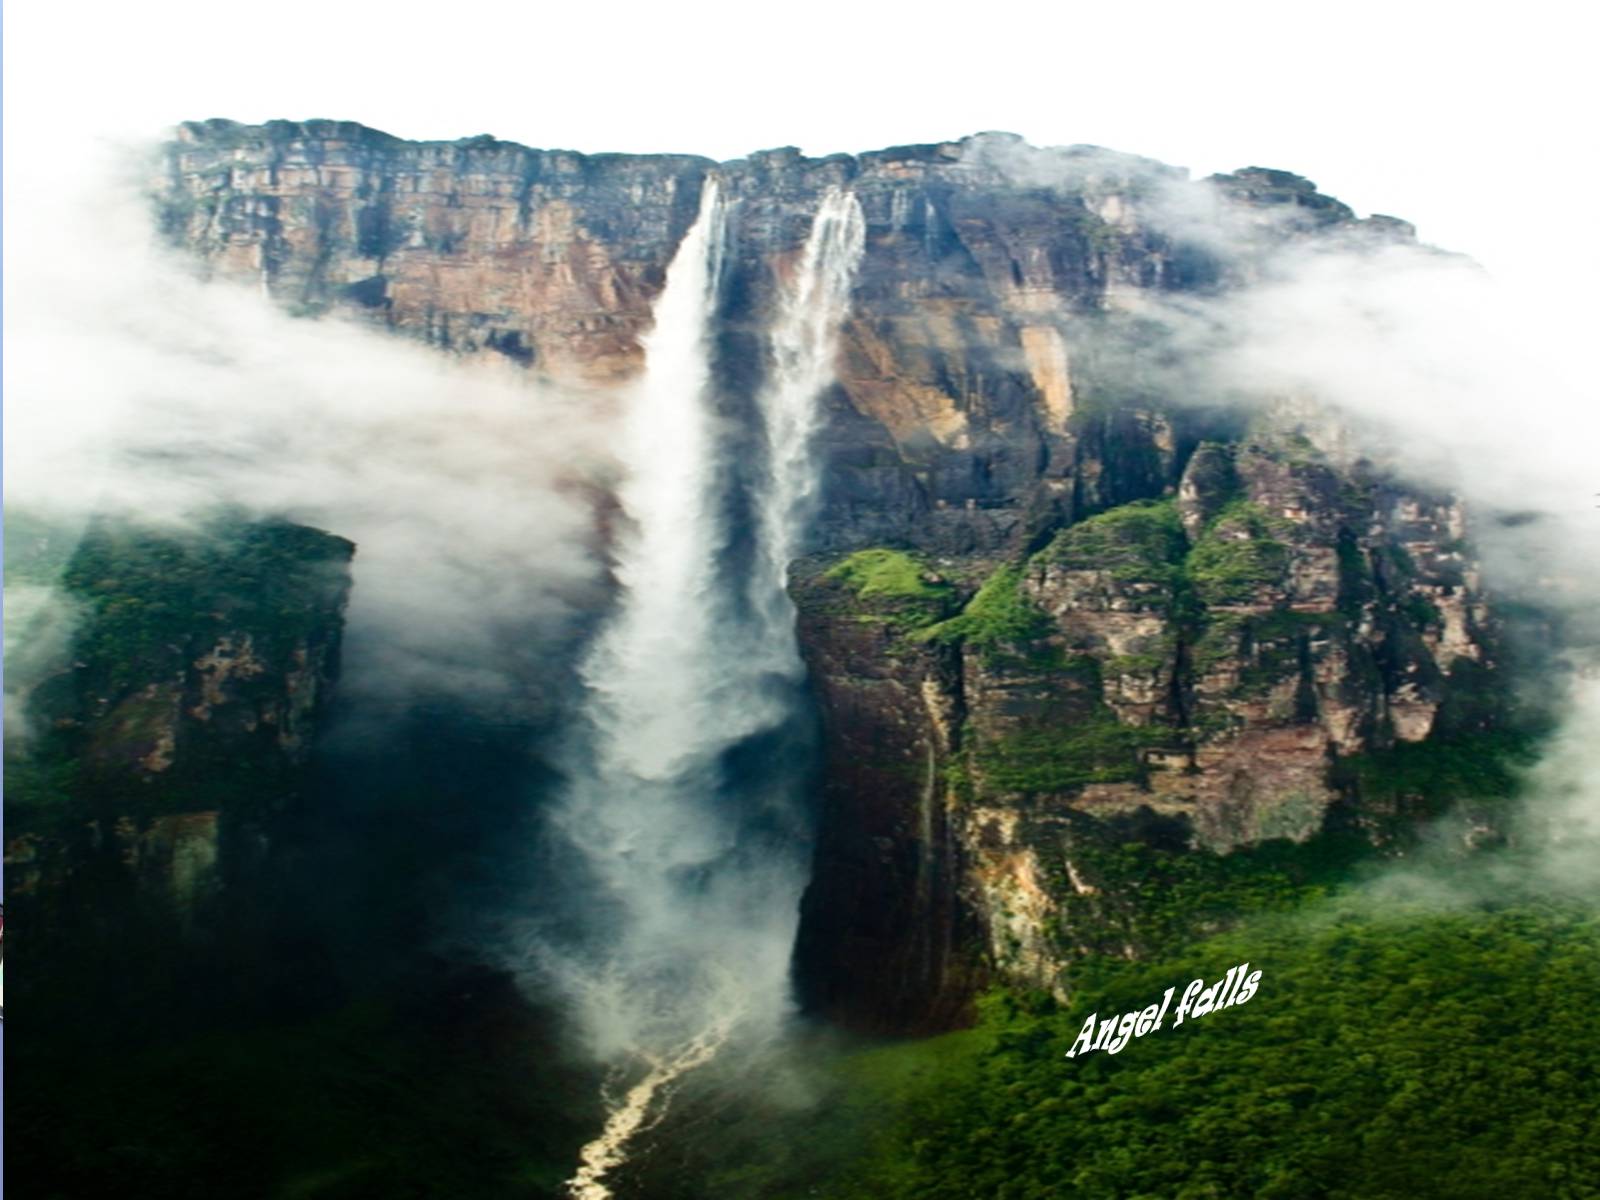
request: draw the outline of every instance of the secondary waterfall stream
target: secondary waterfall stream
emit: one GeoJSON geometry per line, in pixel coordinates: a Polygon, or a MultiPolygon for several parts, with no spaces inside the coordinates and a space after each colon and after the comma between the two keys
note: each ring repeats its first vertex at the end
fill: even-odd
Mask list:
{"type": "Polygon", "coordinates": [[[755,566],[744,579],[728,580],[718,568],[730,534],[724,526],[725,456],[715,402],[712,349],[727,255],[729,207],[713,179],[705,185],[697,218],[673,258],[645,340],[646,372],[629,398],[619,453],[627,474],[618,495],[628,523],[617,545],[618,607],[581,667],[587,694],[558,823],[598,888],[586,949],[557,968],[601,1059],[616,1064],[603,1131],[584,1150],[568,1191],[581,1200],[602,1200],[612,1194],[602,1178],[625,1160],[631,1140],[661,1119],[677,1079],[711,1059],[732,1036],[774,1028],[788,1007],[788,966],[806,868],[798,841],[769,834],[798,808],[792,780],[768,779],[756,784],[729,778],[724,759],[736,746],[789,719],[802,670],[785,580],[813,512],[819,477],[814,452],[819,397],[832,380],[838,333],[864,246],[865,223],[856,197],[837,187],[825,193],[792,277],[781,285],[769,333],[770,371],[754,407],[765,433],[764,469],[754,492],[755,566]]]}

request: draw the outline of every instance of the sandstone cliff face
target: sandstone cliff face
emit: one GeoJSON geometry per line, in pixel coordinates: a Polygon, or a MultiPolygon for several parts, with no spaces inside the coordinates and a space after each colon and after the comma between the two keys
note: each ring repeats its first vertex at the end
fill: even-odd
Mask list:
{"type": "Polygon", "coordinates": [[[110,525],[91,526],[65,565],[59,588],[78,613],[65,660],[31,687],[23,701],[32,733],[24,746],[7,748],[9,897],[32,909],[34,926],[59,935],[100,910],[147,910],[153,920],[197,934],[216,918],[231,881],[252,869],[266,849],[274,822],[294,801],[336,670],[352,543],[292,524],[224,524],[196,534],[157,533],[110,525]]]}
{"type": "Polygon", "coordinates": [[[722,372],[733,391],[762,371],[760,333],[776,280],[793,264],[824,188],[846,183],[861,200],[869,232],[827,424],[827,500],[817,531],[822,544],[846,548],[897,540],[963,553],[1008,547],[1062,519],[1150,494],[1175,481],[1191,432],[1151,405],[1159,398],[1128,361],[1099,347],[1106,321],[1119,329],[1142,296],[1211,285],[1229,269],[1205,248],[1178,239],[1164,215],[1177,188],[1211,198],[1228,193],[1285,236],[1358,225],[1344,207],[1284,172],[1245,172],[1221,186],[1185,183],[1179,170],[1094,148],[1038,152],[1005,134],[812,160],[782,149],[723,164],[685,156],[584,155],[531,149],[482,137],[451,143],[407,143],[347,121],[275,122],[256,127],[215,120],[181,126],[156,191],[166,234],[220,275],[253,280],[295,312],[341,312],[458,351],[492,350],[562,382],[618,380],[638,369],[640,336],[676,245],[694,217],[703,181],[714,172],[734,202],[722,372]]]}
{"type": "Polygon", "coordinates": [[[810,557],[795,572],[801,639],[823,713],[826,763],[815,881],[805,901],[796,963],[811,1007],[859,1025],[900,1031],[959,1023],[976,989],[993,976],[1062,991],[1079,953],[1133,954],[1198,923],[1226,919],[1231,901],[1206,900],[1264,855],[1285,887],[1307,883],[1336,843],[1384,844],[1408,814],[1370,794],[1370,757],[1458,738],[1494,723],[1495,630],[1455,501],[1419,492],[1353,458],[1323,412],[1286,398],[1251,415],[1190,387],[1179,344],[1150,316],[1155,299],[1228,288],[1286,242],[1335,237],[1352,246],[1411,238],[1410,226],[1387,217],[1362,221],[1298,176],[1255,168],[1198,184],[1157,163],[1089,148],[1036,151],[1003,134],[819,160],[777,149],[734,162],[536,151],[486,138],[417,145],[338,121],[248,127],[212,121],[181,128],[158,192],[169,237],[221,275],[251,278],[298,312],[341,311],[458,352],[495,351],[552,380],[597,386],[628,378],[667,265],[712,172],[735,202],[717,374],[736,426],[764,372],[764,320],[827,186],[849,185],[867,216],[867,241],[820,441],[825,493],[810,557]],[[1185,236],[1179,214],[1210,204],[1247,252],[1228,256],[1185,236]]]}
{"type": "Polygon", "coordinates": [[[449,144],[411,144],[350,122],[272,123],[258,128],[216,121],[183,125],[170,154],[162,224],[224,275],[259,278],[265,290],[297,311],[314,313],[337,307],[359,311],[390,327],[456,350],[490,349],[556,374],[592,379],[624,374],[638,364],[638,337],[673,250],[695,214],[707,161],[692,158],[652,159],[534,151],[484,138],[449,144]]]}

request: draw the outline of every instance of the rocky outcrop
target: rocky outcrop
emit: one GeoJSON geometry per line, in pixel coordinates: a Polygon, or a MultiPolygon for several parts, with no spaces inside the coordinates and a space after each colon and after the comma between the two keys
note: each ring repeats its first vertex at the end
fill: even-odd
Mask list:
{"type": "Polygon", "coordinates": [[[351,542],[293,524],[221,522],[198,532],[152,532],[104,522],[90,528],[66,563],[59,593],[79,614],[64,660],[45,670],[20,699],[31,732],[24,742],[8,745],[8,891],[36,929],[59,933],[103,910],[141,910],[193,935],[211,925],[232,881],[252,870],[266,850],[275,825],[299,795],[318,720],[336,675],[351,542]]]}
{"type": "Polygon", "coordinates": [[[807,896],[799,957],[810,1003],[840,1019],[877,1029],[944,1022],[990,976],[1066,993],[1074,961],[1084,953],[1140,954],[1219,919],[1269,877],[1284,888],[1309,880],[1335,846],[1383,847],[1404,833],[1418,814],[1370,804],[1347,767],[1406,744],[1456,753],[1495,717],[1481,702],[1498,632],[1462,539],[1462,511],[1452,500],[1406,492],[1328,454],[1281,410],[1233,441],[1201,443],[1172,495],[1125,504],[1062,527],[1044,547],[1021,559],[973,560],[882,550],[807,565],[795,584],[803,642],[821,697],[830,753],[817,879],[807,896]],[[1239,855],[1270,843],[1290,869],[1241,884],[1239,855]],[[1218,893],[1187,896],[1186,884],[1210,876],[1218,893]]]}

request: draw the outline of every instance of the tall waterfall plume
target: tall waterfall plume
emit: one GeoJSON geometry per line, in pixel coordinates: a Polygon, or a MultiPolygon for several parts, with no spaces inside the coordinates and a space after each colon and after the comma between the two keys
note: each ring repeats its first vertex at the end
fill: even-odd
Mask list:
{"type": "Polygon", "coordinates": [[[858,199],[841,188],[830,188],[824,195],[795,274],[784,293],[770,333],[772,360],[771,376],[760,397],[760,413],[766,432],[769,474],[761,501],[759,559],[748,585],[764,644],[785,670],[798,674],[801,669],[793,629],[793,610],[786,591],[788,569],[799,552],[817,500],[819,479],[813,444],[823,417],[818,402],[833,378],[840,322],[848,311],[850,294],[865,244],[865,221],[858,199]]]}
{"type": "Polygon", "coordinates": [[[618,607],[582,666],[587,701],[568,765],[571,781],[557,820],[589,877],[595,906],[581,947],[562,955],[555,974],[574,1000],[597,1055],[616,1064],[605,1129],[585,1150],[569,1189],[577,1197],[600,1200],[611,1194],[601,1178],[626,1158],[629,1142],[663,1115],[679,1077],[713,1057],[731,1037],[769,1033],[789,1008],[788,966],[805,874],[805,845],[785,831],[801,827],[795,778],[735,776],[727,767],[729,751],[791,717],[800,665],[785,577],[815,506],[818,399],[831,381],[838,335],[864,245],[864,221],[856,198],[837,188],[826,193],[793,276],[782,288],[769,336],[773,370],[755,406],[766,432],[766,469],[757,494],[757,568],[747,580],[720,575],[724,479],[711,354],[728,238],[727,204],[708,180],[696,221],[675,255],[645,343],[646,373],[629,399],[621,451],[628,477],[618,493],[627,521],[617,549],[618,607]]]}

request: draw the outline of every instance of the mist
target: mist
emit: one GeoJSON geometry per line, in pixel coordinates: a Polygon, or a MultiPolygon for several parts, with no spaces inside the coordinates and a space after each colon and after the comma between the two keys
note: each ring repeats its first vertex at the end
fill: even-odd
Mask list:
{"type": "MultiPolygon", "coordinates": [[[[153,238],[140,156],[107,148],[78,179],[37,189],[14,215],[7,326],[5,502],[72,528],[103,514],[194,531],[223,509],[306,522],[357,542],[340,703],[374,720],[444,698],[492,720],[560,719],[559,783],[537,842],[522,823],[506,829],[514,886],[463,923],[462,942],[517,975],[530,993],[563,1001],[571,1028],[596,1062],[617,1065],[603,1131],[584,1151],[574,1190],[598,1198],[633,1138],[659,1120],[679,1081],[737,1038],[738,1064],[779,1039],[790,1011],[789,966],[806,866],[802,673],[783,576],[817,503],[811,447],[865,230],[837,195],[830,229],[819,214],[793,292],[783,292],[767,349],[771,379],[753,407],[768,434],[751,578],[726,579],[721,497],[727,465],[710,351],[723,232],[704,209],[698,278],[658,302],[644,381],[612,392],[559,389],[488,355],[466,360],[340,319],[296,320],[247,283],[209,281],[153,238]],[[617,539],[603,546],[592,498],[618,497],[617,539]]],[[[1469,260],[1377,237],[1292,237],[1293,214],[1242,215],[1209,187],[1162,168],[1142,214],[1173,240],[1213,258],[1233,284],[1210,292],[1113,298],[1111,314],[1161,326],[1171,352],[1137,364],[1163,395],[1255,414],[1302,413],[1305,431],[1330,458],[1365,459],[1411,484],[1464,498],[1490,597],[1533,601],[1565,615],[1564,670],[1520,683],[1541,692],[1562,717],[1526,782],[1527,804],[1505,827],[1518,852],[1459,882],[1471,814],[1439,823],[1434,850],[1370,883],[1365,898],[1420,894],[1447,906],[1527,885],[1594,896],[1600,813],[1600,692],[1590,596],[1600,570],[1592,454],[1600,419],[1578,383],[1577,348],[1543,336],[1538,298],[1510,297],[1469,260]]],[[[1038,160],[992,138],[976,143],[980,164],[1025,184],[1119,188],[1151,164],[1087,147],[1038,160]]],[[[65,648],[74,613],[66,598],[38,589],[12,597],[6,656],[24,627],[42,652],[65,648]]]]}
{"type": "Polygon", "coordinates": [[[1557,719],[1537,764],[1523,774],[1521,807],[1494,819],[1515,851],[1474,884],[1452,882],[1461,849],[1482,833],[1468,812],[1443,821],[1423,862],[1392,874],[1385,883],[1460,898],[1514,885],[1595,895],[1594,849],[1600,829],[1600,629],[1592,599],[1600,582],[1600,476],[1592,462],[1600,437],[1600,413],[1585,382],[1584,349],[1557,336],[1573,322],[1559,298],[1511,293],[1471,259],[1361,228],[1296,237],[1294,211],[1242,220],[1209,184],[1167,183],[1151,204],[1159,228],[1176,240],[1191,239],[1215,257],[1235,284],[1202,295],[1166,298],[1139,308],[1140,317],[1159,323],[1180,352],[1165,381],[1173,395],[1240,407],[1244,415],[1291,422],[1334,462],[1362,461],[1406,486],[1461,499],[1488,602],[1530,606],[1553,617],[1559,640],[1539,647],[1538,664],[1513,673],[1512,685],[1557,719]]]}
{"type": "MultiPolygon", "coordinates": [[[[1471,258],[1413,240],[1409,225],[1390,217],[1357,221],[1346,207],[1310,192],[1286,202],[1241,204],[1229,196],[1232,180],[1192,180],[1181,170],[1096,146],[1034,147],[1011,135],[987,134],[968,140],[962,161],[1021,188],[1054,190],[1125,231],[1147,231],[1165,240],[1172,255],[1200,265],[1199,286],[1171,292],[1109,284],[1104,314],[1084,323],[1064,322],[1074,373],[1156,399],[1304,435],[1333,463],[1347,467],[1356,462],[1413,490],[1459,499],[1465,512],[1467,541],[1488,601],[1546,613],[1558,635],[1512,675],[1511,687],[1556,721],[1539,764],[1524,774],[1522,807],[1494,819],[1517,849],[1487,874],[1502,891],[1515,885],[1593,891],[1600,880],[1592,869],[1600,796],[1600,618],[1592,598],[1600,588],[1600,406],[1593,401],[1587,349],[1570,336],[1579,319],[1568,295],[1512,291],[1471,258]]],[[[1386,885],[1428,891],[1440,897],[1482,896],[1481,886],[1451,881],[1461,849],[1483,833],[1464,812],[1433,829],[1426,861],[1389,874],[1386,885]]]]}
{"type": "Polygon", "coordinates": [[[328,530],[357,542],[345,658],[345,694],[397,704],[441,696],[487,709],[525,710],[545,701],[531,681],[549,672],[540,656],[597,597],[602,578],[589,494],[615,472],[604,439],[612,401],[535,383],[507,363],[463,359],[340,320],[295,320],[248,284],[202,280],[195,267],[155,242],[142,153],[104,145],[73,173],[23,190],[13,207],[6,286],[5,504],[71,527],[94,515],[122,515],[149,524],[194,527],[219,508],[280,517],[328,530]]]}

